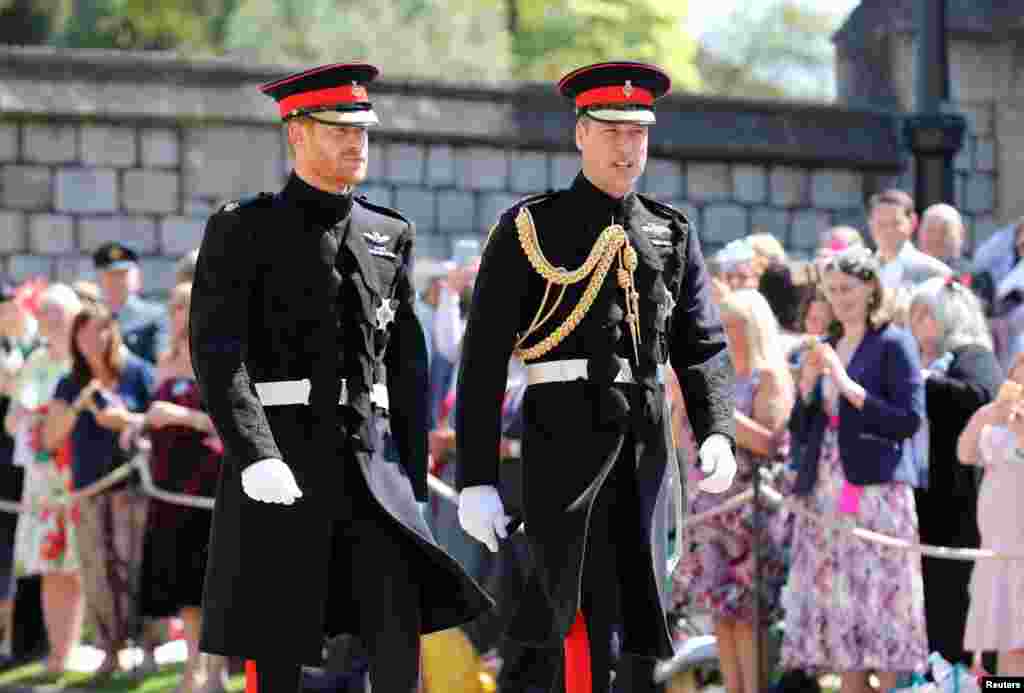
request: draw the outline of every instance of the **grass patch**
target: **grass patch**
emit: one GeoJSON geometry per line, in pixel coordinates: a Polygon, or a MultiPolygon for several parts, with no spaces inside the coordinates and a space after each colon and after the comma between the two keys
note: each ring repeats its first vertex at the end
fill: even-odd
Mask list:
{"type": "MultiPolygon", "coordinates": [[[[119,672],[100,684],[91,684],[92,674],[71,672],[59,677],[46,674],[43,663],[33,663],[4,672],[0,676],[0,692],[14,687],[21,688],[39,687],[44,691],[86,690],[97,693],[171,693],[177,685],[184,665],[178,664],[161,667],[156,673],[143,677],[136,677],[130,672],[119,672]]],[[[243,693],[245,685],[243,673],[230,678],[227,690],[231,693],[243,693]]]]}

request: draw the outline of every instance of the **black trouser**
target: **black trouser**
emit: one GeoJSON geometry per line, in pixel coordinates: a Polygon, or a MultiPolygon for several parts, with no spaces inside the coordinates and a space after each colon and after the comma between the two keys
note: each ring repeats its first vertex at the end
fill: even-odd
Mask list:
{"type": "MultiPolygon", "coordinates": [[[[391,693],[416,693],[419,683],[421,612],[421,591],[411,559],[416,551],[413,543],[370,497],[361,473],[357,471],[347,477],[353,487],[351,509],[346,518],[333,521],[332,552],[327,585],[332,583],[332,576],[351,585],[351,594],[339,594],[329,588],[328,616],[350,607],[358,618],[359,636],[369,655],[371,682],[375,691],[391,693]]],[[[291,662],[257,660],[258,693],[294,693],[300,691],[301,665],[291,662]]]]}
{"type": "MultiPolygon", "coordinates": [[[[627,651],[647,651],[651,645],[647,640],[656,637],[648,631],[656,620],[649,610],[654,607],[645,597],[649,590],[648,580],[651,555],[649,543],[640,526],[640,506],[634,474],[635,461],[630,453],[632,441],[629,436],[611,474],[595,500],[591,513],[582,583],[582,611],[587,626],[593,686],[592,693],[648,693],[664,690],[653,682],[654,659],[625,655],[620,658],[620,667],[615,665],[616,649],[627,651]],[[614,648],[614,639],[621,626],[623,637],[622,648],[614,648]],[[614,690],[611,683],[611,673],[618,669],[614,690]]],[[[552,693],[564,692],[564,658],[560,657],[558,671],[551,689],[552,693]]]]}

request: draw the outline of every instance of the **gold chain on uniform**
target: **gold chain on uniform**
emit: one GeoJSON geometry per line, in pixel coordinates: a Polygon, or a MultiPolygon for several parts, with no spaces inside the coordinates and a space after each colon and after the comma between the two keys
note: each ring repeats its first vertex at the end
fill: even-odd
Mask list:
{"type": "Polygon", "coordinates": [[[624,228],[618,224],[612,224],[604,229],[593,246],[585,262],[574,271],[554,267],[545,257],[541,249],[532,216],[524,206],[516,216],[516,226],[521,247],[533,268],[547,283],[543,298],[530,326],[523,334],[517,336],[514,352],[523,362],[541,357],[553,349],[572,333],[590,309],[615,258],[619,256],[618,283],[626,295],[626,320],[630,327],[636,357],[638,363],[639,331],[639,295],[635,288],[634,275],[638,262],[636,251],[630,244],[624,228]],[[563,323],[545,338],[533,346],[524,349],[523,342],[552,316],[564,297],[567,286],[584,280],[589,274],[590,280],[580,300],[563,323]],[[544,313],[553,284],[562,287],[557,299],[548,311],[544,313]]]}

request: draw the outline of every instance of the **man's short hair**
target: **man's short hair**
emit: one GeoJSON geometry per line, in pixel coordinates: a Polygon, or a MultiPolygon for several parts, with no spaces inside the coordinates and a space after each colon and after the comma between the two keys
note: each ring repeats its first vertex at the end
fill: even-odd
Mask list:
{"type": "Polygon", "coordinates": [[[907,192],[897,189],[889,189],[872,195],[869,201],[869,208],[873,209],[877,206],[883,204],[895,205],[901,207],[908,218],[915,214],[915,207],[913,198],[907,192]]]}
{"type": "Polygon", "coordinates": [[[933,218],[938,219],[944,222],[947,236],[954,233],[963,238],[965,230],[962,216],[956,208],[950,205],[943,203],[937,203],[926,208],[922,215],[922,223],[929,218],[933,218]]]}

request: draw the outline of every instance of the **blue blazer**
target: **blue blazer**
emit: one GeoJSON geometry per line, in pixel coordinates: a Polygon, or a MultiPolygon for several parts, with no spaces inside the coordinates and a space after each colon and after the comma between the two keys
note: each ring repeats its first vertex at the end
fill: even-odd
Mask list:
{"type": "MultiPolygon", "coordinates": [[[[869,330],[851,358],[847,370],[850,377],[864,388],[866,396],[863,408],[858,410],[844,398],[839,398],[839,447],[844,474],[850,483],[864,485],[903,481],[921,487],[927,473],[915,459],[910,439],[918,429],[925,415],[925,392],[917,346],[909,332],[889,324],[880,330],[869,330]]],[[[798,396],[790,422],[793,462],[797,470],[795,493],[802,495],[811,493],[818,478],[818,462],[828,417],[823,407],[822,383],[820,378],[807,402],[798,396]]],[[[835,339],[828,342],[835,347],[835,339]]]]}

